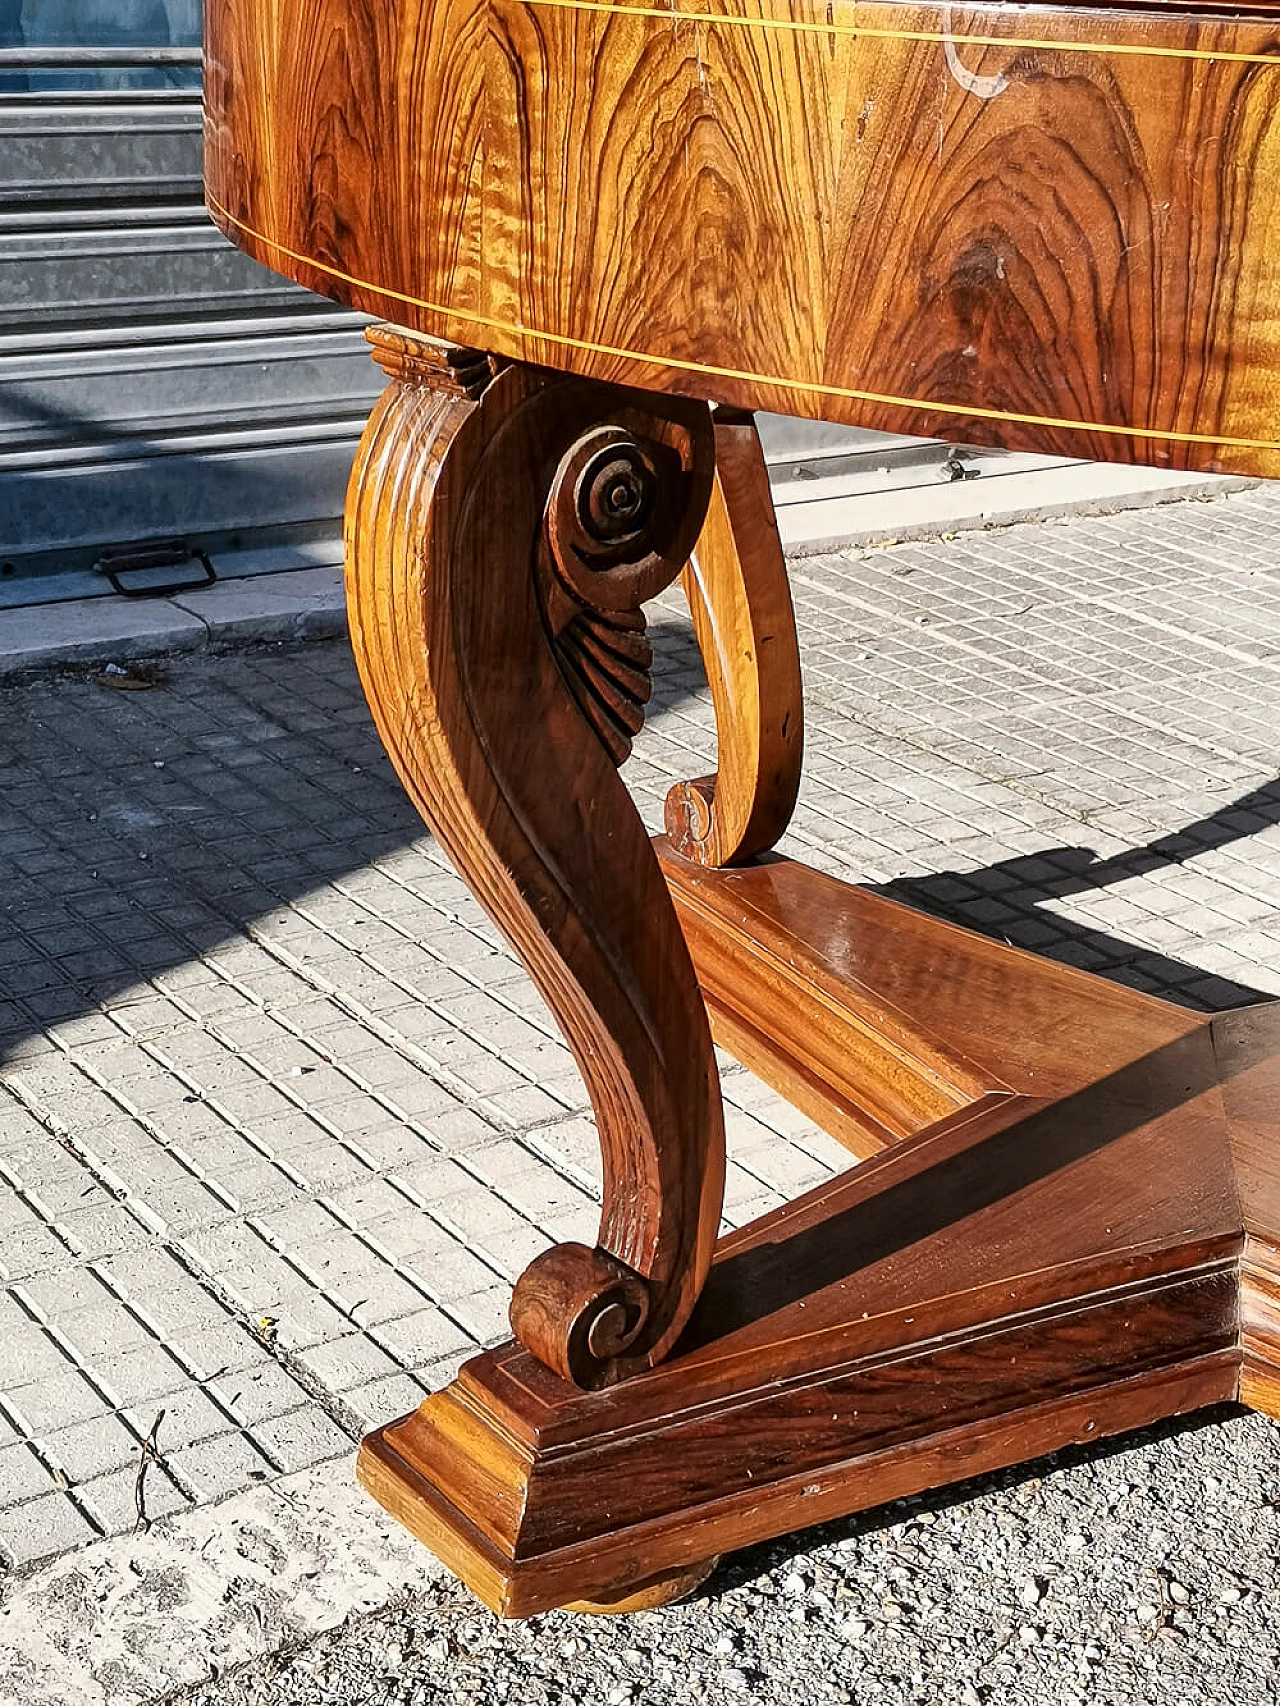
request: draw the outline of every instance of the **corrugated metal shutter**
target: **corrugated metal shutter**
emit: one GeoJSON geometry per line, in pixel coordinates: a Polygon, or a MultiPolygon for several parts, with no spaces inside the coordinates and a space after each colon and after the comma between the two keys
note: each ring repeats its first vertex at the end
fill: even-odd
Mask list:
{"type": "Polygon", "coordinates": [[[343,491],[357,440],[380,383],[356,317],[281,281],[230,246],[209,222],[202,205],[198,49],[112,50],[0,47],[0,575],[9,580],[54,574],[59,597],[102,589],[101,578],[86,574],[104,546],[179,535],[221,554],[270,547],[273,567],[336,553],[343,491]],[[154,86],[101,87],[106,78],[154,86]]]}

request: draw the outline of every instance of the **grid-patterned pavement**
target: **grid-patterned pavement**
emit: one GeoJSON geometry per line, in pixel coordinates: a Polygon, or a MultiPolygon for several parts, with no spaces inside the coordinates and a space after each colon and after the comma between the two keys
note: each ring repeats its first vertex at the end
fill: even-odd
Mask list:
{"type": "MultiPolygon", "coordinates": [[[[0,1556],[13,1567],[136,1524],[139,1499],[152,1517],[348,1451],[366,1424],[404,1412],[478,1346],[502,1337],[511,1280],[548,1241],[593,1235],[596,1147],[582,1088],[564,1046],[517,966],[404,801],[375,740],[344,646],[174,660],[167,682],[147,692],[112,691],[93,676],[39,681],[6,693],[0,745],[0,1182],[0,1556]]],[[[792,565],[805,659],[809,737],[805,788],[787,848],[812,862],[1039,951],[1205,1007],[1280,994],[1280,490],[1264,489],[1204,503],[807,560],[792,565]]],[[[847,1163],[842,1150],[735,1067],[725,1073],[731,1153],[727,1219],[740,1223],[847,1163]]],[[[656,705],[626,775],[651,823],[672,780],[712,768],[715,736],[692,637],[673,594],[656,610],[656,705]]]]}

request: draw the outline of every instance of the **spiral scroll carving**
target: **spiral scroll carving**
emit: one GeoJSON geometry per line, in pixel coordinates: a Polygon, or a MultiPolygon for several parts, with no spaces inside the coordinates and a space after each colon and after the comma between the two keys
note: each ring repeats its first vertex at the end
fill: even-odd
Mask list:
{"type": "Polygon", "coordinates": [[[617,766],[629,756],[651,693],[652,650],[641,605],[673,581],[670,546],[683,526],[680,511],[687,483],[677,449],[618,422],[591,429],[567,450],[557,471],[546,509],[546,551],[540,562],[540,583],[559,664],[582,712],[617,766]]]}
{"type": "Polygon", "coordinates": [[[683,938],[649,839],[616,770],[644,716],[650,658],[641,605],[680,573],[703,519],[712,480],[712,432],[706,406],[603,386],[428,343],[395,328],[370,332],[391,380],[362,440],[347,502],[348,582],[356,660],[385,745],[408,791],[479,900],[503,930],[559,1022],[590,1093],[602,1150],[603,1200],[597,1247],[561,1244],[536,1259],[516,1283],[510,1315],[516,1336],[552,1370],[584,1387],[599,1387],[661,1360],[680,1332],[708,1271],[723,1187],[723,1127],[707,1019],[683,938]]]}

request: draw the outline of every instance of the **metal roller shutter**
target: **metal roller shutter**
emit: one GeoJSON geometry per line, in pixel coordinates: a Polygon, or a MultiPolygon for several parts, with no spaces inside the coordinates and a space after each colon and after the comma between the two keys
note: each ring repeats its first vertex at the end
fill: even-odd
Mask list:
{"type": "MultiPolygon", "coordinates": [[[[202,206],[198,46],[84,47],[37,39],[74,28],[75,0],[53,7],[0,1],[0,600],[13,602],[107,591],[93,567],[104,547],[177,536],[205,547],[224,574],[337,560],[343,490],[359,434],[382,378],[368,356],[359,318],[281,281],[233,249],[212,226],[202,206]],[[37,28],[42,11],[62,28],[37,28]]],[[[95,40],[155,26],[159,0],[96,0],[82,7],[95,40]]]]}

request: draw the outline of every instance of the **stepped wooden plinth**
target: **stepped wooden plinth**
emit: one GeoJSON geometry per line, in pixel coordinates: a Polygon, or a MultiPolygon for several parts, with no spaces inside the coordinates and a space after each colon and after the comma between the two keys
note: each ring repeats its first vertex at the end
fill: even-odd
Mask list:
{"type": "Polygon", "coordinates": [[[737,871],[701,870],[667,853],[662,861],[722,1041],[786,1091],[846,1062],[839,1088],[804,1092],[811,1109],[830,1097],[830,1128],[884,1145],[873,1158],[719,1243],[708,1282],[675,1351],[659,1368],[597,1393],[574,1392],[515,1344],[471,1360],[451,1387],[365,1441],[358,1470],[365,1486],[497,1611],[522,1616],[574,1599],[606,1597],[724,1550],[1238,1396],[1273,1415],[1280,1409],[1280,1004],[1208,1018],[984,939],[780,859],[737,871]]]}

